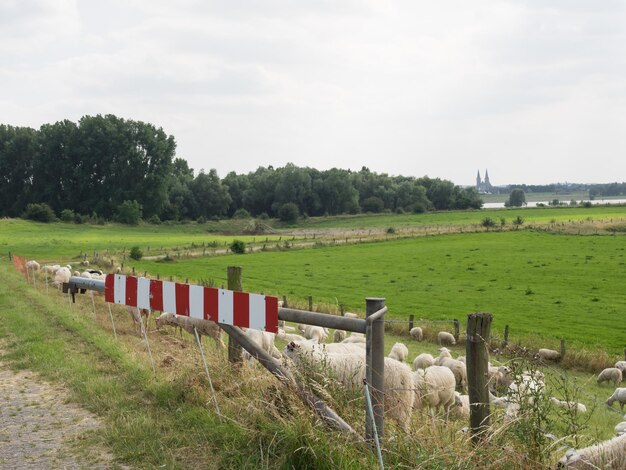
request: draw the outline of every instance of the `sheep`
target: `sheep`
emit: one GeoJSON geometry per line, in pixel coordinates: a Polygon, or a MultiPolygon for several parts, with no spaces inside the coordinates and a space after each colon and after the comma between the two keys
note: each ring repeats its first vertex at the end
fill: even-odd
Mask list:
{"type": "MultiPolygon", "coordinates": [[[[275,347],[274,342],[275,334],[273,333],[249,328],[245,330],[245,335],[262,349],[276,359],[282,358],[280,351],[275,347]]],[[[252,356],[248,351],[244,350],[243,355],[244,359],[252,360],[252,356]]]]}
{"type": "Polygon", "coordinates": [[[622,373],[622,378],[626,377],[626,361],[619,361],[615,363],[614,367],[620,369],[622,373]]]}
{"type": "Polygon", "coordinates": [[[80,262],[80,265],[83,266],[87,267],[91,264],[90,263],[88,260],[84,260],[80,262]]]}
{"type": "Polygon", "coordinates": [[[410,329],[410,336],[416,341],[421,342],[423,339],[423,331],[421,327],[415,327],[410,329]]]}
{"type": "Polygon", "coordinates": [[[74,272],[73,270],[72,276],[76,277],[80,277],[80,272],[76,270],[74,272]]]}
{"type": "Polygon", "coordinates": [[[307,340],[303,336],[292,333],[286,333],[284,329],[279,328],[278,330],[278,334],[277,335],[278,339],[289,342],[290,341],[305,341],[307,340]]]}
{"type": "Polygon", "coordinates": [[[344,313],[344,317],[351,318],[358,318],[358,315],[356,313],[346,312],[344,313]]]}
{"type": "Polygon", "coordinates": [[[157,329],[164,325],[178,326],[194,336],[194,326],[200,338],[202,336],[208,336],[213,338],[217,346],[226,347],[221,337],[222,330],[216,323],[210,320],[206,320],[177,315],[169,312],[163,312],[156,320],[157,329]]]}
{"type": "Polygon", "coordinates": [[[328,336],[327,330],[322,327],[310,325],[304,325],[304,331],[303,329],[304,336],[308,339],[313,339],[319,341],[317,342],[322,342],[328,336]]]}
{"type": "Polygon", "coordinates": [[[621,435],[626,433],[626,421],[624,421],[619,423],[615,426],[614,430],[617,436],[621,435]]]}
{"type": "Polygon", "coordinates": [[[534,403],[534,400],[543,394],[545,389],[545,385],[543,381],[543,373],[536,371],[534,374],[523,372],[518,382],[514,382],[509,385],[508,394],[510,401],[519,407],[520,402],[534,403]]]}
{"type": "Polygon", "coordinates": [[[453,374],[448,368],[440,366],[432,366],[425,369],[420,369],[412,373],[413,375],[415,396],[414,409],[420,409],[426,406],[438,411],[442,406],[447,414],[451,407],[455,402],[455,397],[454,393],[455,385],[455,379],[453,374]]]}
{"type": "Polygon", "coordinates": [[[149,320],[151,311],[147,309],[139,308],[130,306],[126,306],[127,310],[130,314],[136,329],[140,334],[142,336],[144,336],[146,332],[146,327],[149,320]],[[146,316],[146,325],[145,327],[142,320],[142,316],[146,316]]]}
{"type": "Polygon", "coordinates": [[[365,344],[366,340],[365,336],[356,335],[354,333],[342,340],[342,343],[361,343],[365,344]]]}
{"type": "Polygon", "coordinates": [[[550,397],[550,401],[555,407],[564,408],[572,410],[575,409],[579,413],[586,413],[587,409],[585,405],[581,403],[571,402],[560,400],[555,397],[550,397]]]}
{"type": "Polygon", "coordinates": [[[466,357],[464,356],[459,356],[455,359],[463,363],[466,363],[466,357]]]}
{"type": "Polygon", "coordinates": [[[79,276],[83,278],[92,279],[92,274],[90,272],[86,271],[85,271],[81,273],[80,274],[79,276]]]}
{"type": "Polygon", "coordinates": [[[624,406],[626,403],[626,388],[616,388],[616,389],[612,395],[607,399],[606,403],[608,406],[612,406],[612,405],[616,400],[620,405],[620,407],[622,411],[624,410],[624,406]]]}
{"type": "Polygon", "coordinates": [[[408,350],[407,346],[400,342],[396,342],[392,348],[388,356],[393,359],[397,360],[400,362],[405,362],[408,357],[408,350]]]}
{"type": "Polygon", "coordinates": [[[456,341],[454,337],[451,333],[444,331],[442,331],[438,333],[438,344],[441,345],[455,345],[456,341]]]}
{"type": "Polygon", "coordinates": [[[465,391],[467,387],[467,373],[465,364],[461,362],[451,358],[444,357],[440,360],[438,365],[441,366],[446,367],[452,371],[455,378],[457,388],[463,391],[465,391]]]}
{"type": "Polygon", "coordinates": [[[413,368],[415,371],[419,369],[426,369],[426,368],[434,365],[434,359],[432,355],[427,353],[423,353],[417,356],[416,356],[413,362],[413,368]]]}
{"type": "Polygon", "coordinates": [[[626,433],[608,440],[579,450],[572,449],[568,450],[564,456],[558,461],[557,468],[562,469],[588,469],[623,470],[626,466],[626,433]]]}
{"type": "Polygon", "coordinates": [[[598,375],[597,380],[598,385],[603,382],[613,382],[614,386],[619,385],[622,380],[622,371],[617,368],[606,368],[598,375]]]}
{"type": "Polygon", "coordinates": [[[560,353],[557,351],[543,348],[538,350],[534,357],[535,359],[539,359],[545,361],[555,361],[559,359],[560,359],[560,353]]]}
{"type": "Polygon", "coordinates": [[[31,261],[26,262],[25,267],[30,271],[37,271],[40,269],[40,265],[37,261],[33,260],[29,260],[31,261]]]}
{"type": "Polygon", "coordinates": [[[48,272],[46,273],[50,274],[54,275],[60,267],[60,265],[45,265],[41,268],[43,272],[48,272]]]}
{"type": "MultiPolygon", "coordinates": [[[[408,366],[393,359],[386,357],[384,361],[384,391],[385,395],[384,406],[385,413],[394,419],[403,430],[408,431],[415,397],[413,390],[413,379],[412,374],[408,366]]],[[[331,353],[319,351],[307,354],[305,345],[290,342],[282,352],[296,364],[307,360],[326,365],[337,377],[344,387],[348,389],[361,389],[366,375],[365,354],[353,354],[331,353]]],[[[341,343],[331,343],[336,345],[341,343]]]]}
{"type": "Polygon", "coordinates": [[[291,332],[291,333],[296,331],[295,327],[287,325],[283,325],[282,327],[285,332],[291,332]]]}
{"type": "Polygon", "coordinates": [[[469,417],[470,413],[469,395],[462,395],[458,392],[454,391],[455,399],[455,406],[453,409],[454,414],[460,417],[469,417]]]}
{"type": "Polygon", "coordinates": [[[506,366],[502,366],[496,367],[489,365],[488,368],[488,380],[489,384],[493,390],[503,389],[501,388],[507,389],[512,382],[512,379],[510,375],[511,369],[506,366]]]}
{"type": "Polygon", "coordinates": [[[302,341],[292,341],[289,343],[294,343],[298,348],[301,354],[304,353],[320,358],[324,356],[324,354],[330,353],[335,354],[364,354],[365,351],[361,345],[357,343],[318,343],[312,340],[305,339],[302,341]]]}
{"type": "Polygon", "coordinates": [[[502,397],[498,397],[494,396],[489,390],[489,399],[490,403],[496,407],[503,408],[507,408],[511,402],[511,400],[508,396],[502,397]]]}
{"type": "Polygon", "coordinates": [[[440,363],[443,359],[448,358],[452,358],[451,354],[449,349],[443,347],[439,349],[440,353],[438,357],[434,359],[434,365],[441,365],[440,363]]]}
{"type": "Polygon", "coordinates": [[[347,336],[347,332],[344,330],[335,330],[334,335],[334,341],[338,343],[339,342],[343,341],[346,337],[347,336]]]}
{"type": "Polygon", "coordinates": [[[68,283],[72,274],[71,273],[70,269],[66,267],[61,267],[56,271],[54,279],[53,284],[59,286],[64,283],[68,283]]]}

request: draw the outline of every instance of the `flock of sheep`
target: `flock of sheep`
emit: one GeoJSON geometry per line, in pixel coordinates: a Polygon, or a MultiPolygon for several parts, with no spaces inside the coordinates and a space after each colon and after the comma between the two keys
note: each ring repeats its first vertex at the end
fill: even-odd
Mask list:
{"type": "MultiPolygon", "coordinates": [[[[386,415],[394,419],[402,429],[407,430],[414,410],[429,409],[433,414],[442,412],[466,418],[470,412],[467,390],[467,373],[464,356],[453,358],[449,349],[444,346],[456,344],[453,334],[443,331],[436,336],[440,347],[438,358],[426,353],[416,355],[410,368],[407,364],[409,352],[407,346],[401,343],[394,344],[384,362],[384,406],[386,415]]],[[[343,387],[352,390],[362,390],[366,373],[365,335],[336,330],[333,337],[336,342],[326,343],[329,333],[326,328],[309,325],[298,325],[299,334],[294,327],[283,325],[276,334],[245,328],[245,334],[261,348],[276,359],[286,359],[288,366],[297,368],[306,363],[318,364],[333,375],[343,387]],[[287,343],[282,352],[274,345],[276,338],[287,343]]],[[[505,419],[514,420],[522,406],[521,397],[542,395],[545,387],[543,373],[536,371],[514,376],[508,366],[493,366],[489,364],[488,373],[491,405],[504,409],[505,419]]],[[[623,421],[615,427],[616,438],[584,449],[568,451],[559,462],[559,468],[603,468],[626,469],[626,414],[623,421]],[[609,467],[603,465],[610,461],[609,467]]],[[[195,335],[212,337],[218,347],[224,347],[221,328],[214,322],[163,312],[156,320],[157,329],[165,325],[175,326],[195,335]]],[[[54,265],[40,268],[53,277],[55,285],[68,282],[71,275],[100,279],[105,276],[98,270],[72,271],[71,266],[54,265]]],[[[626,375],[626,361],[619,361],[612,367],[601,371],[597,378],[597,383],[610,382],[617,387],[626,375]]],[[[577,413],[586,413],[585,404],[568,402],[551,396],[550,400],[554,406],[575,409],[577,413]]],[[[610,406],[617,401],[623,411],[626,400],[626,388],[617,388],[605,403],[610,406]]],[[[142,315],[149,315],[149,311],[128,307],[132,317],[144,335],[142,315]]],[[[546,361],[559,359],[559,352],[541,348],[534,358],[546,361]]],[[[423,330],[418,326],[410,331],[410,337],[416,341],[423,341],[423,330]]],[[[25,267],[36,272],[40,267],[36,261],[29,261],[25,267]]],[[[357,316],[350,312],[345,316],[357,316]]]]}

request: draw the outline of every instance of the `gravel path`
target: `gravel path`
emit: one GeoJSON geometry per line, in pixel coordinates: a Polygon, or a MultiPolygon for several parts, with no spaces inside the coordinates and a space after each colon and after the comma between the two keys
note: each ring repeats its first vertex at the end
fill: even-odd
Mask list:
{"type": "Polygon", "coordinates": [[[96,416],[68,402],[68,395],[61,387],[44,382],[33,373],[26,371],[15,372],[6,368],[0,361],[0,469],[52,469],[109,468],[113,467],[111,456],[101,452],[91,452],[87,455],[83,452],[79,457],[72,449],[72,441],[79,440],[85,432],[97,429],[101,425],[96,416]]]}

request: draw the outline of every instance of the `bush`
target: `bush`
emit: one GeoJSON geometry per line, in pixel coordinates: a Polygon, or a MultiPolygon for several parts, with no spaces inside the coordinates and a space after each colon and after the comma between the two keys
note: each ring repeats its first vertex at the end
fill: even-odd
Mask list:
{"type": "Polygon", "coordinates": [[[131,248],[130,253],[129,255],[131,259],[136,260],[138,261],[142,259],[143,255],[143,254],[142,250],[137,246],[135,246],[131,248]]]}
{"type": "Polygon", "coordinates": [[[239,219],[246,219],[251,217],[250,213],[245,209],[243,208],[238,208],[234,213],[232,217],[232,218],[239,219]]]}
{"type": "Polygon", "coordinates": [[[289,223],[293,223],[296,222],[300,214],[299,209],[297,205],[293,203],[284,203],[280,208],[278,212],[278,216],[281,221],[289,223]]]}
{"type": "Polygon", "coordinates": [[[269,219],[269,215],[265,212],[263,212],[256,217],[261,220],[265,220],[269,219]]]}
{"type": "Polygon", "coordinates": [[[524,219],[520,216],[518,216],[513,220],[513,224],[517,226],[519,226],[523,224],[524,223],[524,219]]]}
{"type": "Polygon", "coordinates": [[[117,209],[117,218],[118,222],[125,224],[132,225],[137,225],[141,219],[142,213],[142,206],[135,200],[126,200],[119,205],[117,209]]]}
{"type": "Polygon", "coordinates": [[[239,240],[235,240],[231,243],[230,248],[231,252],[235,254],[244,254],[246,250],[246,246],[244,241],[239,240]]]}
{"type": "Polygon", "coordinates": [[[206,217],[202,216],[200,216],[196,219],[196,223],[200,225],[202,225],[206,223],[207,221],[206,217]]]}
{"type": "Polygon", "coordinates": [[[495,225],[495,221],[490,217],[486,217],[481,221],[481,225],[486,228],[494,227],[495,225]]]}
{"type": "Polygon", "coordinates": [[[383,212],[384,208],[384,204],[383,200],[375,196],[373,196],[366,199],[362,202],[361,207],[362,211],[365,212],[378,213],[383,212]]]}
{"type": "Polygon", "coordinates": [[[523,190],[519,188],[514,188],[511,192],[508,199],[505,203],[505,207],[520,207],[526,204],[525,194],[523,190]]]}
{"type": "Polygon", "coordinates": [[[27,205],[23,218],[40,222],[48,223],[56,220],[55,214],[51,207],[45,203],[38,204],[32,203],[27,205]]]}
{"type": "Polygon", "coordinates": [[[155,214],[148,219],[148,221],[150,224],[159,225],[162,223],[161,220],[158,215],[155,214]]]}
{"type": "Polygon", "coordinates": [[[63,222],[70,223],[74,222],[75,220],[76,215],[73,210],[69,209],[63,209],[61,212],[60,218],[63,222]]]}
{"type": "Polygon", "coordinates": [[[395,234],[396,232],[395,228],[393,227],[389,227],[386,231],[387,234],[395,234]]]}

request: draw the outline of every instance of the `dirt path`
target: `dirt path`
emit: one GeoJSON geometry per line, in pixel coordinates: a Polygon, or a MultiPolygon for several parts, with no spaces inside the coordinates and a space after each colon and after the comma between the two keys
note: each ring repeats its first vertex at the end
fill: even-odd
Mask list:
{"type": "Polygon", "coordinates": [[[68,402],[68,395],[61,387],[47,383],[28,371],[13,372],[0,362],[0,469],[53,469],[110,468],[114,466],[111,455],[96,451],[78,453],[74,450],[84,433],[98,428],[102,425],[94,415],[68,402]]]}

